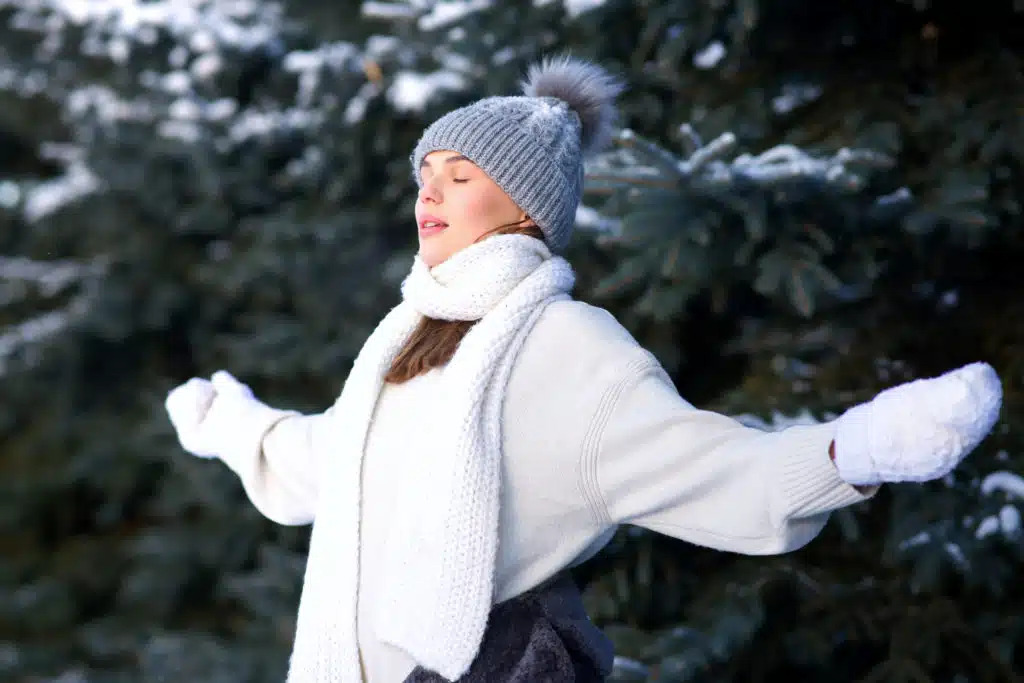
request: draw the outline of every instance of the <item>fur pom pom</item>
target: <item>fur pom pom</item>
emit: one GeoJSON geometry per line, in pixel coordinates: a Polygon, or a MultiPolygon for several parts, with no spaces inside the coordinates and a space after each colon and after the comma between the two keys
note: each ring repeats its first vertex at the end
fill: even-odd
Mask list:
{"type": "Polygon", "coordinates": [[[583,155],[588,156],[601,151],[611,140],[617,116],[614,100],[623,90],[622,84],[602,68],[592,63],[565,55],[546,59],[530,67],[526,80],[522,84],[524,95],[535,97],[553,97],[563,101],[579,115],[582,128],[581,140],[583,155]]]}

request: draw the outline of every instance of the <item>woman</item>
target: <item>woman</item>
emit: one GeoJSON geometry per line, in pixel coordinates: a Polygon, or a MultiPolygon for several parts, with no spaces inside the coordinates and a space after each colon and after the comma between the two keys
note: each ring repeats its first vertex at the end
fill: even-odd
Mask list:
{"type": "Polygon", "coordinates": [[[832,510],[869,498],[882,482],[923,481],[947,474],[990,431],[1001,405],[1001,384],[990,366],[977,363],[937,378],[900,385],[826,423],[766,433],[690,405],[678,395],[663,368],[608,312],[570,298],[574,272],[562,256],[581,194],[584,157],[602,148],[609,138],[619,86],[597,66],[565,57],[532,67],[522,96],[487,98],[443,116],[426,130],[411,156],[420,189],[416,205],[420,247],[396,305],[366,341],[335,404],[323,414],[306,416],[265,406],[226,371],[188,381],[168,394],[167,409],[184,448],[199,456],[218,457],[237,473],[251,501],[267,517],[282,524],[314,523],[289,675],[290,682],[599,681],[610,672],[610,644],[588,620],[565,570],[588,559],[606,543],[620,524],[635,524],[704,546],[746,554],[779,554],[802,547],[820,532],[832,510]]]}

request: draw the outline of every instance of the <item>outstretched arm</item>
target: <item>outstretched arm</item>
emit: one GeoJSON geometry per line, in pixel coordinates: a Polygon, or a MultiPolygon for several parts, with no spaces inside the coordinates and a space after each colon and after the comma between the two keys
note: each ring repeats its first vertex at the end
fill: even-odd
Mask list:
{"type": "Polygon", "coordinates": [[[748,427],[722,414],[699,410],[680,397],[667,374],[655,361],[633,377],[624,379],[599,424],[595,424],[594,459],[601,504],[610,522],[635,524],[703,546],[751,555],[784,553],[799,548],[814,538],[822,530],[832,510],[869,498],[877,489],[858,490],[841,479],[828,453],[835,434],[835,424],[796,426],[774,433],[748,427]]]}
{"type": "Polygon", "coordinates": [[[331,413],[303,415],[293,411],[275,409],[257,400],[249,388],[223,370],[213,375],[210,381],[195,378],[169,392],[166,408],[184,449],[198,457],[218,457],[237,474],[251,502],[267,518],[284,525],[308,524],[314,520],[318,489],[319,459],[331,426],[331,413]]]}
{"type": "Polygon", "coordinates": [[[746,427],[731,418],[697,409],[679,397],[666,373],[655,363],[618,385],[596,427],[593,456],[601,503],[610,522],[638,524],[697,544],[748,554],[780,553],[799,548],[820,533],[831,511],[874,495],[879,483],[933,480],[951,471],[989,432],[998,415],[1002,394],[998,378],[988,364],[973,364],[937,378],[920,380],[886,390],[867,403],[855,406],[834,422],[767,432],[746,427]]]}

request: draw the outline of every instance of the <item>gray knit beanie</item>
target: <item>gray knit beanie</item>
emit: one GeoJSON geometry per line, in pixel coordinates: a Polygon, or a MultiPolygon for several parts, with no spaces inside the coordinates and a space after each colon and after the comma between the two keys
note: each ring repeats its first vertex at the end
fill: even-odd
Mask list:
{"type": "Polygon", "coordinates": [[[419,168],[424,157],[433,151],[451,150],[466,156],[479,167],[532,218],[542,231],[551,250],[558,253],[568,245],[582,191],[584,158],[602,150],[610,140],[616,116],[614,100],[623,88],[612,76],[595,64],[565,56],[545,60],[530,68],[521,96],[489,97],[448,113],[428,127],[417,144],[411,158],[416,183],[421,184],[419,168]]]}

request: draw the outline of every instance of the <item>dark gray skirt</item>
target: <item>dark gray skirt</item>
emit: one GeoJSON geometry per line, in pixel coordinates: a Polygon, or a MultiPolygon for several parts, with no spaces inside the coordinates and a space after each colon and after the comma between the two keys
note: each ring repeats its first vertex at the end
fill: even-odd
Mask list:
{"type": "MultiPolygon", "coordinates": [[[[611,673],[613,659],[613,646],[606,636],[590,621],[584,610],[579,590],[567,573],[562,573],[544,584],[495,606],[490,613],[481,647],[468,672],[458,679],[458,683],[600,683],[611,673]]],[[[404,683],[454,683],[435,672],[418,667],[405,679],[404,683]]]]}

